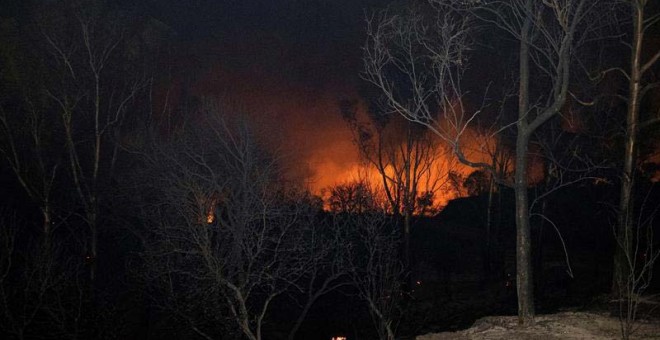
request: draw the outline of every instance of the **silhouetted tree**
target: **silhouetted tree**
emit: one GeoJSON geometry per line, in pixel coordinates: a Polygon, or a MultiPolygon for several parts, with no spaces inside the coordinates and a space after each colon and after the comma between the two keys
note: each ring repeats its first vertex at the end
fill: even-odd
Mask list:
{"type": "MultiPolygon", "coordinates": [[[[658,84],[654,79],[653,72],[660,58],[660,50],[649,48],[647,35],[653,27],[657,25],[657,13],[650,13],[650,0],[617,1],[626,15],[625,21],[632,20],[631,32],[626,32],[626,36],[630,39],[621,43],[630,48],[630,64],[628,68],[615,67],[604,71],[603,75],[609,72],[615,72],[623,76],[628,84],[626,93],[621,96],[627,100],[623,167],[621,175],[621,185],[617,225],[615,236],[617,245],[614,260],[614,272],[612,288],[612,293],[618,295],[627,289],[620,287],[631,273],[627,258],[632,251],[634,242],[636,213],[634,207],[634,192],[636,172],[640,162],[638,158],[639,136],[643,130],[656,126],[660,123],[660,116],[642,115],[641,110],[644,99],[658,84]]],[[[621,21],[615,23],[621,24],[621,21]]]]}
{"type": "Polygon", "coordinates": [[[369,184],[363,181],[354,181],[348,183],[337,185],[328,189],[330,195],[327,199],[327,203],[331,212],[336,213],[340,213],[359,214],[377,210],[379,207],[377,201],[377,197],[374,197],[373,193],[369,186],[369,184]]]}
{"type": "Polygon", "coordinates": [[[55,204],[53,195],[56,179],[61,173],[61,160],[64,155],[63,140],[57,117],[52,111],[48,100],[44,95],[45,85],[41,76],[49,71],[44,65],[39,63],[32,50],[34,47],[21,40],[18,30],[25,29],[16,24],[3,26],[0,58],[2,87],[0,98],[0,152],[20,185],[30,199],[39,209],[42,216],[42,236],[45,243],[49,240],[55,220],[55,204]]]}
{"type": "Polygon", "coordinates": [[[146,84],[137,47],[131,40],[131,18],[113,13],[100,1],[66,2],[45,5],[37,12],[36,19],[41,35],[40,39],[45,66],[49,71],[43,85],[43,94],[52,104],[51,108],[59,120],[61,138],[65,146],[64,170],[69,178],[77,203],[84,213],[78,214],[87,228],[88,241],[86,246],[87,255],[93,262],[90,266],[90,278],[94,279],[95,273],[102,201],[106,198],[102,195],[111,183],[119,156],[118,140],[122,129],[122,123],[146,84]]]}
{"type": "Polygon", "coordinates": [[[41,239],[30,239],[29,224],[22,221],[4,210],[0,214],[0,333],[19,339],[28,339],[41,338],[46,334],[53,338],[72,338],[91,337],[98,333],[92,326],[95,322],[95,315],[86,315],[90,310],[89,298],[85,276],[84,264],[80,256],[72,257],[70,253],[71,248],[75,248],[76,239],[74,234],[64,238],[52,238],[46,246],[41,239]]]}
{"type": "Polygon", "coordinates": [[[360,298],[366,303],[380,339],[395,340],[397,324],[402,314],[402,304],[404,291],[401,278],[406,272],[405,266],[398,254],[400,247],[400,232],[386,215],[377,212],[352,216],[344,222],[344,228],[351,228],[355,240],[348,249],[349,275],[354,286],[357,290],[360,298]]]}
{"type": "Polygon", "coordinates": [[[278,301],[296,302],[301,308],[289,335],[293,337],[313,304],[318,298],[346,282],[346,272],[338,256],[343,241],[335,230],[316,220],[318,206],[304,203],[310,201],[290,190],[281,172],[279,155],[266,152],[256,141],[254,129],[241,114],[229,115],[206,103],[187,126],[183,127],[172,136],[152,143],[142,152],[148,171],[137,180],[142,181],[138,202],[148,202],[142,209],[146,247],[143,258],[147,283],[159,291],[154,297],[155,302],[182,320],[197,334],[208,339],[220,336],[221,326],[229,319],[235,326],[230,328],[250,339],[262,339],[270,311],[278,301]]]}
{"type": "Polygon", "coordinates": [[[483,171],[477,170],[468,175],[463,184],[467,191],[468,195],[473,196],[478,196],[485,193],[489,190],[489,183],[491,182],[489,173],[483,171]]]}
{"type": "Polygon", "coordinates": [[[394,216],[403,218],[404,262],[410,271],[410,235],[413,214],[422,214],[432,209],[433,203],[429,198],[433,198],[440,191],[447,188],[449,180],[448,174],[452,169],[452,162],[447,153],[441,146],[437,138],[421,127],[398,116],[392,116],[372,98],[367,98],[373,102],[368,109],[368,117],[363,118],[359,117],[358,102],[344,101],[340,103],[343,117],[353,131],[354,141],[364,159],[378,171],[384,194],[394,216]]]}
{"type": "MultiPolygon", "coordinates": [[[[470,110],[465,106],[462,85],[463,73],[467,65],[467,52],[469,48],[469,33],[472,26],[464,12],[460,13],[450,10],[456,3],[440,1],[432,1],[439,9],[432,14],[413,10],[404,14],[382,12],[367,19],[367,41],[364,47],[364,67],[363,78],[381,90],[389,110],[397,113],[409,120],[424,125],[445,141],[462,163],[492,171],[492,164],[467,159],[461,144],[461,138],[480,110],[470,110]],[[398,91],[404,85],[407,91],[398,91]]],[[[596,2],[580,0],[552,1],[517,0],[513,1],[478,1],[465,3],[476,17],[501,29],[519,42],[518,65],[518,119],[512,124],[516,126],[515,172],[513,185],[516,197],[517,252],[517,285],[519,320],[521,324],[532,325],[534,321],[528,191],[528,146],[534,131],[558,113],[566,101],[575,47],[589,31],[585,20],[596,2]],[[545,80],[532,84],[529,79],[538,74],[545,80]]]]}

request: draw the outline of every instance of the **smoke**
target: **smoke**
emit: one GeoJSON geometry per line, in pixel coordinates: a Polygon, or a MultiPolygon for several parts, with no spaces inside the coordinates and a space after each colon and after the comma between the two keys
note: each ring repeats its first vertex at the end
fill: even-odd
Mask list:
{"type": "Polygon", "coordinates": [[[315,193],[319,193],[321,189],[338,183],[352,172],[359,161],[358,153],[352,142],[351,133],[340,115],[338,93],[351,92],[350,85],[331,81],[320,86],[294,80],[278,72],[255,65],[249,69],[229,67],[225,64],[216,63],[193,85],[193,92],[197,97],[215,98],[227,111],[246,114],[257,124],[265,145],[286,160],[285,168],[290,179],[303,185],[315,193]]]}
{"type": "MultiPolygon", "coordinates": [[[[374,169],[365,170],[365,161],[360,155],[349,125],[342,117],[340,110],[340,98],[358,98],[357,92],[349,82],[330,82],[321,87],[309,87],[302,83],[292,81],[280,75],[253,69],[252,72],[237,71],[217,64],[194,86],[194,91],[198,96],[215,98],[229,111],[245,113],[257,124],[265,145],[285,159],[286,172],[290,180],[315,194],[320,194],[329,187],[365,178],[378,187],[382,186],[382,179],[374,169]]],[[[439,148],[437,164],[432,173],[445,184],[436,194],[435,205],[443,205],[459,195],[456,185],[449,182],[448,171],[465,178],[476,169],[460,164],[446,148],[439,148]]],[[[467,157],[477,161],[487,161],[488,157],[484,151],[484,144],[495,145],[472,130],[468,130],[462,141],[467,157]]],[[[392,134],[402,133],[404,123],[400,121],[393,124],[392,134]]],[[[358,105],[358,117],[366,118],[365,105],[358,105]]],[[[390,136],[392,141],[403,140],[402,136],[390,136]]],[[[399,116],[392,119],[403,120],[399,116]]],[[[423,186],[420,191],[427,190],[423,186]]]]}
{"type": "MultiPolygon", "coordinates": [[[[183,74],[178,77],[190,76],[193,80],[174,82],[181,91],[185,90],[195,98],[215,99],[226,111],[247,114],[252,122],[257,124],[263,143],[274,153],[283,157],[286,174],[292,182],[318,194],[329,187],[359,179],[365,174],[364,161],[360,156],[350,128],[340,112],[340,99],[358,98],[358,67],[346,60],[335,62],[332,56],[319,56],[300,54],[275,37],[263,36],[260,44],[234,41],[214,47],[202,46],[204,57],[189,58],[188,63],[199,61],[193,76],[183,74]]],[[[494,145],[493,140],[480,136],[475,130],[468,130],[461,142],[468,156],[477,161],[487,161],[488,157],[484,150],[484,144],[494,145]]],[[[441,176],[451,170],[465,178],[476,169],[458,164],[453,156],[445,149],[440,149],[439,166],[435,171],[441,176]]],[[[447,189],[437,193],[436,204],[444,205],[448,200],[456,197],[456,191],[447,189]]],[[[367,171],[373,185],[382,186],[382,180],[372,171],[367,171]]],[[[358,109],[358,116],[366,117],[365,106],[362,102],[358,109]]],[[[394,131],[403,130],[404,123],[398,122],[394,131]]]]}

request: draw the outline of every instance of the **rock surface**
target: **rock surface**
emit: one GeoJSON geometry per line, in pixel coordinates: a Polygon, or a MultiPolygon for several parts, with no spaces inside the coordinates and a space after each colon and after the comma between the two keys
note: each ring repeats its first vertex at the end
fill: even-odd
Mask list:
{"type": "MultiPolygon", "coordinates": [[[[503,316],[487,317],[477,320],[471,328],[462,331],[428,334],[416,337],[417,340],[500,340],[511,339],[534,340],[579,340],[621,339],[620,330],[620,324],[617,318],[603,314],[580,312],[564,312],[556,314],[538,315],[535,319],[535,327],[522,328],[517,325],[517,316],[503,316]]],[[[635,325],[635,330],[632,339],[660,339],[660,321],[640,320],[635,325]]]]}

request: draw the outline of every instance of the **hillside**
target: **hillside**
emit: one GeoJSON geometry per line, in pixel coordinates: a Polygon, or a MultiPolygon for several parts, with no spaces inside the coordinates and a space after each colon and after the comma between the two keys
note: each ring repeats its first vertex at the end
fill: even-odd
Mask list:
{"type": "MultiPolygon", "coordinates": [[[[579,340],[610,340],[621,339],[619,320],[606,314],[585,312],[562,312],[560,313],[536,316],[536,326],[524,329],[517,327],[517,316],[507,316],[485,317],[477,320],[471,328],[455,332],[447,332],[418,336],[416,340],[505,340],[510,339],[533,340],[579,340]]],[[[632,339],[660,339],[660,320],[644,320],[637,323],[638,327],[633,335],[632,339]]]]}

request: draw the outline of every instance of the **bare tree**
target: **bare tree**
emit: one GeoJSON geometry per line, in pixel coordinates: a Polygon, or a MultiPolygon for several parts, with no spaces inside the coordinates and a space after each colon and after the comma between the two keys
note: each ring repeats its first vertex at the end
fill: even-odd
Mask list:
{"type": "Polygon", "coordinates": [[[49,240],[54,222],[54,204],[52,198],[53,188],[58,166],[57,155],[48,152],[57,153],[51,147],[53,142],[48,140],[47,135],[48,120],[43,117],[40,110],[33,107],[27,112],[20,111],[10,117],[4,109],[0,106],[0,127],[3,139],[0,149],[21,186],[29,197],[38,207],[42,216],[42,232],[45,243],[49,240]],[[23,117],[25,121],[15,121],[16,116],[23,117]],[[24,145],[31,145],[27,150],[23,149],[24,145]]]}
{"type": "Polygon", "coordinates": [[[328,209],[333,213],[344,213],[355,214],[366,213],[370,211],[374,211],[379,208],[378,199],[372,195],[373,192],[367,182],[363,180],[359,180],[343,184],[337,185],[328,189],[329,193],[327,200],[328,209]]]}
{"type": "MultiPolygon", "coordinates": [[[[541,271],[535,281],[540,284],[536,292],[542,292],[543,284],[547,278],[543,276],[543,265],[545,228],[550,227],[550,231],[555,233],[561,246],[565,262],[565,274],[572,279],[574,275],[570,259],[569,247],[561,231],[561,227],[553,218],[549,212],[552,208],[552,196],[565,189],[574,188],[579,184],[599,185],[605,182],[602,171],[607,170],[608,166],[604,160],[599,159],[598,154],[600,146],[592,145],[600,142],[599,135],[594,135],[585,128],[579,131],[562,127],[566,123],[565,119],[557,117],[535,131],[535,140],[533,144],[535,151],[530,154],[537,159],[538,172],[536,180],[535,193],[529,207],[530,217],[536,220],[536,243],[538,247],[535,251],[535,270],[541,271]]],[[[559,114],[563,116],[577,115],[569,105],[559,114]]]]}
{"type": "Polygon", "coordinates": [[[12,27],[2,34],[2,45],[5,51],[2,55],[3,69],[0,74],[3,83],[0,98],[0,152],[23,190],[39,209],[42,217],[42,235],[46,243],[49,239],[54,220],[53,190],[60,160],[63,155],[62,140],[57,130],[57,116],[49,112],[49,103],[43,97],[44,84],[41,78],[46,69],[35,60],[35,56],[31,52],[32,46],[19,40],[17,31],[20,27],[12,27]]]}
{"type": "Polygon", "coordinates": [[[649,49],[646,41],[649,30],[658,24],[660,13],[649,13],[649,0],[632,0],[630,1],[620,1],[632,20],[632,32],[628,35],[631,39],[622,43],[630,48],[630,64],[628,69],[614,68],[605,71],[604,74],[610,71],[619,72],[627,81],[629,87],[625,96],[627,101],[626,114],[624,157],[621,179],[621,186],[615,233],[616,247],[614,259],[613,291],[619,302],[619,315],[621,322],[622,339],[629,339],[633,332],[639,306],[642,301],[641,295],[648,286],[652,277],[653,267],[658,257],[658,252],[653,246],[652,224],[656,214],[657,206],[650,214],[645,214],[646,199],[643,203],[639,213],[635,214],[634,198],[636,170],[638,166],[639,135],[644,130],[657,125],[660,121],[658,112],[650,116],[642,115],[641,110],[644,99],[659,83],[653,80],[654,70],[660,59],[660,50],[649,49]]]}
{"type": "MultiPolygon", "coordinates": [[[[99,217],[103,190],[112,177],[119,153],[118,138],[127,112],[146,83],[138,70],[132,67],[128,35],[128,25],[117,16],[108,15],[98,1],[79,5],[66,3],[60,8],[43,8],[39,18],[42,39],[50,62],[45,65],[51,69],[51,77],[47,78],[45,92],[56,108],[62,130],[62,137],[65,147],[67,173],[70,178],[78,202],[83,212],[79,214],[88,230],[87,256],[95,263],[98,253],[99,217]]],[[[95,278],[95,264],[90,267],[90,277],[95,278]]]]}
{"type": "Polygon", "coordinates": [[[395,340],[397,324],[402,314],[401,305],[404,292],[401,279],[405,273],[405,267],[399,256],[400,242],[400,232],[386,215],[377,212],[351,216],[342,216],[347,219],[341,222],[343,228],[351,228],[354,234],[351,246],[348,250],[349,271],[351,280],[359,295],[366,303],[380,339],[395,340]]]}
{"type": "Polygon", "coordinates": [[[171,141],[159,141],[143,154],[152,171],[146,175],[149,179],[143,187],[141,201],[154,202],[143,208],[143,218],[147,225],[146,250],[143,257],[149,281],[163,293],[182,297],[179,305],[171,305],[167,308],[176,311],[195,333],[207,339],[217,337],[223,323],[211,324],[203,320],[216,320],[213,310],[225,311],[223,315],[235,324],[235,329],[249,339],[264,339],[264,329],[273,305],[291,297],[300,304],[300,316],[294,323],[289,337],[294,336],[312,305],[320,297],[341,284],[343,273],[333,248],[339,241],[334,233],[313,226],[317,206],[304,204],[300,197],[287,188],[279,166],[280,157],[264,152],[255,139],[253,128],[240,115],[228,116],[210,106],[203,108],[189,126],[183,127],[171,141]],[[212,315],[206,316],[200,310],[208,310],[212,315]]]}
{"type": "Polygon", "coordinates": [[[72,257],[68,254],[72,247],[72,239],[52,238],[45,247],[43,240],[30,240],[27,224],[3,211],[0,215],[0,312],[0,331],[19,339],[42,338],[68,338],[73,339],[90,334],[87,322],[93,319],[85,314],[87,308],[83,264],[81,257],[72,257]]]}
{"type": "Polygon", "coordinates": [[[452,163],[446,151],[429,131],[418,125],[396,116],[388,115],[388,112],[381,112],[378,103],[374,104],[367,121],[362,121],[358,115],[356,102],[345,101],[340,104],[342,108],[342,115],[353,131],[354,141],[364,159],[377,170],[382,184],[383,192],[396,219],[403,218],[404,262],[410,271],[410,237],[413,214],[422,214],[433,210],[434,196],[447,187],[449,173],[452,169],[452,163]]]}
{"type": "Polygon", "coordinates": [[[349,246],[348,239],[349,232],[342,225],[338,225],[335,218],[329,221],[324,219],[324,223],[314,222],[303,228],[303,246],[301,255],[304,263],[304,273],[296,285],[297,289],[290,293],[291,298],[301,309],[288,335],[288,340],[293,340],[312,307],[321,297],[351,283],[348,278],[349,268],[347,264],[346,253],[349,246]]]}
{"type": "MultiPolygon", "coordinates": [[[[616,295],[618,304],[618,314],[620,321],[622,339],[630,339],[635,331],[640,311],[639,307],[645,304],[657,304],[657,301],[653,301],[643,295],[652,282],[654,267],[660,256],[660,252],[654,244],[654,226],[660,206],[650,200],[654,188],[652,186],[647,193],[637,214],[631,234],[626,236],[631,244],[629,248],[624,248],[621,237],[616,234],[619,230],[614,226],[615,237],[618,247],[626,249],[623,255],[625,259],[626,272],[627,276],[618,278],[617,286],[619,290],[616,295]]],[[[617,216],[621,213],[617,211],[617,216]]]]}
{"type": "Polygon", "coordinates": [[[655,116],[643,116],[640,111],[645,97],[650,91],[658,86],[658,82],[653,80],[653,71],[660,58],[660,50],[649,48],[647,41],[647,35],[650,29],[657,25],[660,14],[648,12],[650,0],[622,0],[617,2],[622,6],[622,10],[625,14],[624,19],[615,22],[619,24],[632,20],[631,31],[624,35],[630,41],[622,41],[623,45],[630,48],[630,64],[628,68],[615,67],[604,71],[603,75],[612,72],[622,75],[627,82],[627,93],[621,96],[626,99],[626,115],[624,157],[621,178],[621,185],[616,235],[618,245],[614,259],[614,273],[612,285],[612,293],[616,294],[625,291],[625,287],[618,287],[619,283],[624,282],[626,277],[631,275],[626,254],[631,253],[634,241],[636,216],[633,203],[635,180],[635,173],[639,161],[638,154],[639,135],[643,130],[657,125],[660,121],[660,117],[656,112],[655,116]]]}
{"type": "MultiPolygon", "coordinates": [[[[384,12],[367,20],[367,40],[364,47],[364,78],[379,88],[386,97],[390,110],[427,127],[447,143],[462,163],[492,171],[492,165],[466,158],[461,145],[461,139],[480,110],[471,110],[464,104],[465,94],[462,89],[462,77],[466,66],[471,24],[465,15],[449,10],[444,1],[432,1],[441,8],[432,16],[416,11],[401,15],[384,12]],[[404,84],[406,92],[397,91],[404,84]]],[[[517,258],[517,284],[519,323],[528,325],[534,322],[528,192],[528,147],[534,131],[559,112],[567,99],[574,48],[588,30],[584,25],[590,9],[597,2],[580,0],[535,1],[531,0],[507,1],[470,1],[466,4],[478,18],[501,29],[519,42],[518,61],[518,119],[510,125],[516,125],[515,173],[513,186],[516,196],[517,258]],[[544,80],[536,83],[532,92],[530,79],[537,76],[544,80]]]]}

